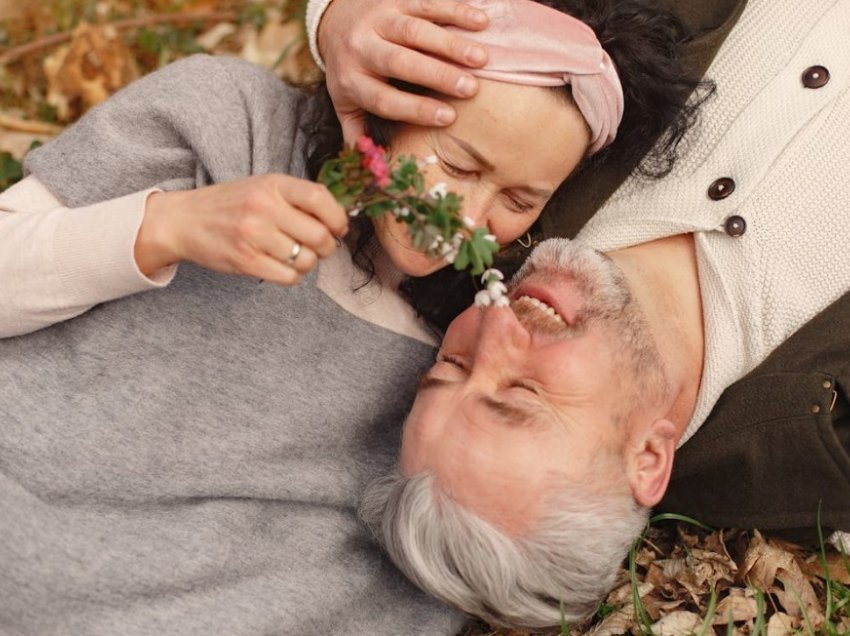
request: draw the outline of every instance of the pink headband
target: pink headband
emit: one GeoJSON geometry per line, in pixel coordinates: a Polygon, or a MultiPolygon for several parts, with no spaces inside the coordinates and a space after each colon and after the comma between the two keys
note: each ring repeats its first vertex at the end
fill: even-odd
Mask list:
{"type": "Polygon", "coordinates": [[[469,4],[486,12],[490,20],[489,26],[482,31],[474,32],[450,28],[468,38],[486,46],[489,52],[488,64],[483,68],[470,70],[475,76],[504,82],[536,86],[552,86],[571,85],[573,97],[591,132],[591,142],[588,154],[593,154],[613,142],[623,115],[623,96],[622,87],[612,60],[601,46],[592,29],[580,20],[532,0],[466,0],[469,4]]]}

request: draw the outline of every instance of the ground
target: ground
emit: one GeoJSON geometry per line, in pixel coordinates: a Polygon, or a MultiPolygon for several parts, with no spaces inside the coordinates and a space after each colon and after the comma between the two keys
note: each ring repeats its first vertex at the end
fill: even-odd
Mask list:
{"type": "MultiPolygon", "coordinates": [[[[310,83],[321,79],[306,50],[300,7],[283,0],[249,2],[242,0],[0,0],[0,191],[20,178],[20,161],[30,145],[50,139],[95,104],[135,78],[177,58],[197,52],[236,55],[273,69],[281,78],[294,83],[310,83]]],[[[811,551],[762,536],[757,530],[707,530],[688,521],[663,520],[653,525],[623,567],[618,585],[589,622],[564,627],[551,633],[612,635],[617,634],[703,634],[710,633],[779,635],[785,633],[850,634],[850,560],[829,546],[811,551]]],[[[465,636],[526,636],[527,632],[511,632],[474,624],[464,631],[465,636]]]]}

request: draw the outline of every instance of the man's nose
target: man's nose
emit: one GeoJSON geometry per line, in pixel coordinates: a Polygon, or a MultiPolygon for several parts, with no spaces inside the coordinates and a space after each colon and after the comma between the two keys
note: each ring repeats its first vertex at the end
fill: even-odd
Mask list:
{"type": "Polygon", "coordinates": [[[528,353],[531,342],[531,335],[519,321],[513,310],[509,307],[500,307],[490,306],[479,310],[483,312],[479,328],[479,333],[477,357],[492,361],[495,365],[506,364],[518,356],[523,356],[528,353]]]}

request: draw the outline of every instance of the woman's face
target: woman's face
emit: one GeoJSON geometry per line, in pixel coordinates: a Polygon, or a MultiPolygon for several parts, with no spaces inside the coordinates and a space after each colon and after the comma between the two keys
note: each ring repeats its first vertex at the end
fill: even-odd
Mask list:
{"type": "MultiPolygon", "coordinates": [[[[429,128],[403,124],[397,126],[393,134],[391,151],[393,155],[437,156],[437,164],[424,169],[428,187],[439,182],[445,182],[449,190],[463,197],[463,214],[471,218],[477,227],[487,227],[502,245],[522,236],[539,216],[545,204],[557,188],[578,165],[589,147],[589,130],[576,106],[550,89],[517,85],[480,79],[480,90],[474,98],[467,100],[450,100],[457,112],[456,122],[445,128],[429,128]]],[[[386,213],[374,221],[377,238],[398,269],[411,276],[424,276],[444,266],[445,260],[431,258],[414,249],[407,234],[407,225],[386,213]]]]}

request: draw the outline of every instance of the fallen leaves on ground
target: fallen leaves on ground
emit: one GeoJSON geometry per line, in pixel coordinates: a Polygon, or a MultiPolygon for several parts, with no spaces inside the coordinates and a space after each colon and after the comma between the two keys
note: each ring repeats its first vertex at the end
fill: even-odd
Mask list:
{"type": "MultiPolygon", "coordinates": [[[[570,635],[617,636],[628,634],[639,636],[651,634],[667,636],[699,634],[719,634],[779,636],[787,634],[850,634],[850,600],[830,617],[826,616],[826,576],[818,553],[778,539],[763,536],[760,532],[732,530],[705,532],[684,524],[665,523],[651,529],[637,551],[635,560],[639,594],[649,623],[641,626],[634,604],[627,562],[622,566],[618,584],[601,605],[598,614],[581,625],[570,625],[570,635]],[[706,618],[713,590],[716,595],[715,606],[707,623],[706,618]]],[[[826,560],[833,589],[850,598],[850,568],[839,552],[827,545],[826,560]]],[[[463,636],[532,636],[533,632],[495,630],[478,624],[468,628],[463,636]]],[[[559,628],[542,633],[553,636],[560,633],[559,628]]]]}

